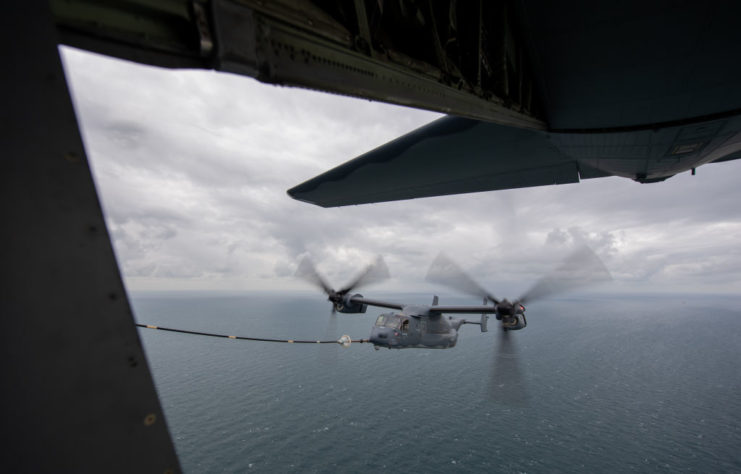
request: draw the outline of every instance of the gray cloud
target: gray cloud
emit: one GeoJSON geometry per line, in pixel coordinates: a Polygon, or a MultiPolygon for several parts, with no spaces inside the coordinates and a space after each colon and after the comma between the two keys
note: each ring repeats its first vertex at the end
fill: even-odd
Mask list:
{"type": "Polygon", "coordinates": [[[438,252],[444,250],[497,294],[516,294],[551,269],[577,245],[585,242],[599,254],[614,276],[616,289],[654,289],[658,291],[736,291],[741,285],[738,237],[741,233],[740,193],[734,174],[740,164],[732,162],[702,166],[695,177],[685,174],[657,184],[643,185],[617,178],[587,180],[579,184],[434,198],[327,210],[291,200],[285,190],[436,118],[437,114],[321,93],[263,85],[251,79],[207,71],[170,71],[136,65],[65,48],[63,55],[85,141],[120,264],[129,288],[230,288],[309,288],[292,277],[301,255],[310,254],[334,284],[341,285],[377,254],[384,254],[393,278],[379,289],[435,289],[423,280],[428,266],[438,252]]]}

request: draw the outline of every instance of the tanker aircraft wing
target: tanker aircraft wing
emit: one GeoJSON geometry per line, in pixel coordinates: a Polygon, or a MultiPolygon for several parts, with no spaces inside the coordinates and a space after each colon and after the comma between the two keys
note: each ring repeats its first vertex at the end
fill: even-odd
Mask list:
{"type": "Polygon", "coordinates": [[[472,15],[466,19],[510,18],[503,30],[493,26],[485,36],[495,38],[494,31],[502,34],[497,45],[479,37],[463,55],[459,47],[472,38],[465,33],[478,30],[475,24],[462,25],[460,13],[448,22],[441,39],[444,46],[437,64],[462,78],[461,87],[499,107],[497,113],[484,113],[480,107],[456,108],[451,98],[451,107],[425,107],[457,116],[440,119],[288,190],[289,195],[296,199],[327,207],[433,196],[577,182],[591,177],[620,176],[642,183],[654,183],[711,162],[729,161],[741,157],[741,62],[736,59],[741,42],[741,31],[734,22],[741,13],[739,2],[669,4],[578,2],[566,4],[531,1],[499,4],[504,9],[493,16],[472,15]],[[479,61],[466,62],[478,55],[479,61]]]}
{"type": "Polygon", "coordinates": [[[741,118],[731,117],[682,125],[670,125],[657,129],[576,133],[570,132],[562,133],[520,128],[452,116],[447,116],[375,149],[289,190],[288,194],[293,198],[326,207],[330,207],[445,195],[558,184],[577,183],[582,179],[610,176],[621,176],[645,183],[662,181],[675,174],[715,161],[727,161],[741,157],[741,118]]]}

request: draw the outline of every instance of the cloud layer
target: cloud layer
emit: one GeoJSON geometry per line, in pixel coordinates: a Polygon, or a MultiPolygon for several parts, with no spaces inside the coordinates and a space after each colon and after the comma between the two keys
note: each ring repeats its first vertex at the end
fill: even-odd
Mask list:
{"type": "Polygon", "coordinates": [[[293,276],[301,256],[308,254],[338,287],[378,254],[384,255],[394,277],[380,289],[431,290],[435,287],[423,281],[426,270],[438,252],[445,251],[495,294],[515,295],[552,268],[575,247],[586,242],[600,256],[613,275],[615,290],[733,292],[741,288],[741,209],[741,192],[734,175],[741,165],[733,162],[709,165],[698,169],[697,176],[679,175],[663,183],[642,185],[620,178],[588,180],[579,184],[442,197],[326,210],[290,199],[285,190],[440,116],[433,113],[316,92],[264,85],[252,79],[209,71],[177,71],[157,69],[63,48],[63,57],[85,143],[122,271],[130,289],[306,289],[293,276]]]}

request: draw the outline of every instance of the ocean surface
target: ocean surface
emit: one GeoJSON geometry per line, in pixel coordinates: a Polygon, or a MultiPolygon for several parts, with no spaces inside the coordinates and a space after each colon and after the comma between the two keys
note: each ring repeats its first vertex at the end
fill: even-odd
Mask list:
{"type": "MultiPolygon", "coordinates": [[[[503,341],[493,319],[488,333],[481,333],[477,326],[462,326],[457,347],[445,350],[376,350],[366,343],[344,349],[335,345],[302,345],[241,341],[139,329],[181,464],[186,473],[257,472],[496,472],[511,473],[594,472],[741,472],[741,297],[678,296],[672,297],[625,296],[565,298],[528,306],[528,327],[503,341]]],[[[320,296],[288,296],[277,293],[236,295],[132,294],[132,303],[137,322],[200,331],[269,338],[319,339],[348,333],[354,339],[367,338],[380,309],[370,308],[365,315],[339,315],[334,325],[329,318],[329,304],[320,296]]],[[[429,303],[429,295],[372,295],[397,301],[429,303]]],[[[464,298],[441,298],[441,304],[479,304],[464,298]]]]}

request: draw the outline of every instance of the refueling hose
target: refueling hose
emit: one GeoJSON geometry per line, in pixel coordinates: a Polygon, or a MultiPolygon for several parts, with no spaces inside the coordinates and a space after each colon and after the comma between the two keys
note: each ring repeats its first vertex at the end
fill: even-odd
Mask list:
{"type": "Polygon", "coordinates": [[[241,340],[281,343],[300,344],[338,344],[344,347],[349,347],[351,343],[369,343],[368,339],[360,339],[352,340],[349,335],[344,335],[336,340],[306,340],[284,339],[262,338],[242,336],[237,336],[179,329],[170,328],[158,326],[141,324],[137,323],[136,327],[159,330],[187,334],[241,340]]]}

